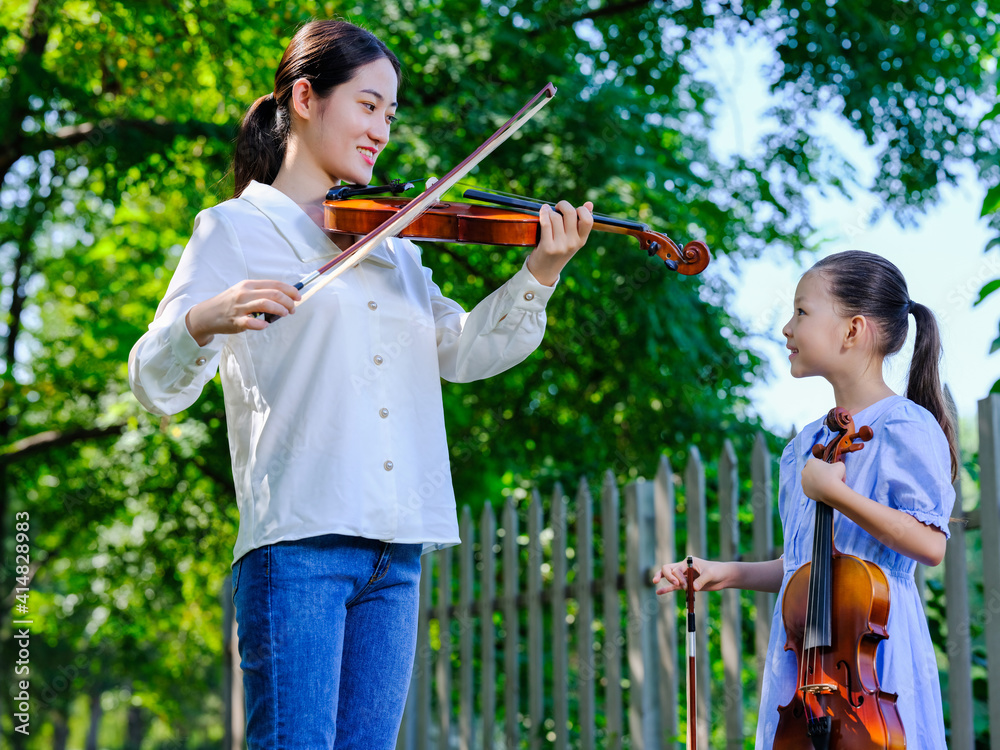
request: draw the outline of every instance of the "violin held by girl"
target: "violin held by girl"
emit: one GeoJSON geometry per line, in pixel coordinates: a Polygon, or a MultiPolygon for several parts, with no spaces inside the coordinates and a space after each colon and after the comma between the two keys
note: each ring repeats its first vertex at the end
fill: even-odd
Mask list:
{"type": "MultiPolygon", "coordinates": [[[[779,511],[784,532],[784,554],[777,560],[753,563],[695,559],[697,591],[738,588],[778,592],[765,666],[756,741],[757,749],[819,746],[789,741],[784,717],[797,694],[822,713],[832,686],[804,680],[795,640],[782,615],[799,594],[784,598],[798,569],[815,565],[818,507],[832,509],[832,552],[871,564],[883,574],[887,615],[875,606],[861,634],[890,731],[897,715],[901,726],[863,747],[898,747],[904,733],[907,748],[946,748],[937,663],[914,574],[915,564],[936,565],[943,559],[954,496],[952,482],[958,468],[953,428],[937,372],[942,344],[933,311],[911,299],[900,270],[880,256],[855,250],[828,256],[806,272],[797,286],[792,317],[783,328],[793,377],[823,376],[833,387],[838,413],[806,426],[786,447],[780,459],[779,511]],[[905,397],[894,394],[883,378],[883,360],[902,349],[911,316],[916,320],[915,342],[905,397]],[[832,461],[815,457],[812,448],[842,441],[845,452],[832,461]]],[[[846,741],[846,723],[857,718],[828,713],[829,718],[801,732],[802,743],[815,743],[811,731],[827,732],[831,749],[861,746],[846,741]]],[[[659,595],[685,588],[685,562],[667,563],[653,577],[659,595]]],[[[833,628],[848,626],[835,609],[833,628]]],[[[863,578],[877,588],[878,572],[863,578]]],[[[837,595],[809,591],[807,598],[837,595]]],[[[856,586],[845,573],[841,585],[856,586]]],[[[803,722],[811,718],[808,704],[804,711],[803,722]]]]}

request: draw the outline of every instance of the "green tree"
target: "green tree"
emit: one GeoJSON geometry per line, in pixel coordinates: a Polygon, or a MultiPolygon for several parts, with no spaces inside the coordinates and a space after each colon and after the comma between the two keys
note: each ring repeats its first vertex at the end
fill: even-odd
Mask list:
{"type": "MultiPolygon", "coordinates": [[[[964,158],[978,160],[986,180],[995,175],[996,139],[989,123],[976,124],[974,101],[985,90],[987,53],[997,48],[997,9],[981,1],[963,9],[942,2],[677,4],[654,0],[587,3],[459,0],[402,0],[313,3],[235,0],[121,3],[104,0],[21,0],[0,6],[0,291],[3,381],[0,392],[0,521],[4,530],[3,592],[12,591],[14,513],[31,517],[31,612],[36,616],[32,679],[40,741],[62,747],[88,698],[98,721],[102,697],[115,697],[132,731],[109,735],[115,744],[134,746],[167,735],[192,746],[216,740],[221,729],[205,696],[217,692],[221,618],[216,596],[230,560],[236,525],[221,393],[215,382],[185,414],[160,421],[141,411],[127,390],[125,359],[155,310],[198,211],[232,194],[228,166],[236,126],[247,105],[271,88],[275,64],[295,28],[314,16],[360,20],[396,50],[405,69],[400,123],[376,179],[438,176],[460,160],[547,81],[560,88],[556,100],[469,178],[473,184],[547,198],[591,199],[602,212],[645,221],[679,241],[704,238],[717,256],[752,257],[771,245],[793,252],[810,245],[806,189],[839,189],[851,178],[850,155],[836,154],[813,133],[814,113],[834,108],[880,148],[881,171],[872,188],[902,221],[912,221],[964,158]],[[748,157],[720,163],[708,146],[714,91],[697,77],[698,53],[709,41],[751,33],[767,38],[779,54],[771,86],[781,97],[777,126],[748,157]]],[[[526,485],[613,469],[621,479],[652,474],[663,451],[679,466],[689,442],[714,456],[726,435],[748,444],[755,425],[744,388],[765,371],[725,304],[728,288],[715,276],[675,278],[620,235],[596,235],[567,271],[551,306],[546,342],[525,364],[487,384],[445,385],[445,403],[458,499],[478,506],[526,485]]],[[[469,307],[515,272],[525,251],[426,244],[425,258],[445,292],[469,307]]],[[[8,608],[0,620],[5,665],[13,651],[8,608]]]]}

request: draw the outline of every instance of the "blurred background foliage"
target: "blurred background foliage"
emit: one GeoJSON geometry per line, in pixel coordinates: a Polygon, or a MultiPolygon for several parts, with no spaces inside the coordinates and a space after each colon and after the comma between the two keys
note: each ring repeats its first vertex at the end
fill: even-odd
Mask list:
{"type": "MultiPolygon", "coordinates": [[[[13,747],[215,747],[221,738],[221,585],[228,570],[238,517],[233,495],[221,392],[215,380],[192,409],[173,418],[157,419],[140,409],[127,388],[126,356],[152,318],[198,211],[231,196],[230,160],[236,127],[250,102],[271,90],[276,63],[295,29],[311,18],[342,17],[370,28],[396,52],[405,69],[398,123],[375,180],[443,175],[549,80],[560,89],[555,101],[471,175],[468,183],[549,199],[593,200],[600,212],[641,220],[677,240],[702,239],[718,254],[750,259],[770,247],[789,254],[812,246],[806,190],[840,190],[853,179],[852,154],[839,153],[814,132],[818,112],[838,112],[878,148],[880,168],[872,189],[898,221],[912,222],[970,160],[988,186],[1000,183],[995,122],[997,3],[748,0],[744,2],[416,0],[367,2],[11,0],[0,5],[0,513],[4,550],[0,623],[5,669],[12,664],[14,513],[30,512],[33,724],[30,742],[11,732],[9,695],[2,696],[2,726],[13,747]],[[760,35],[778,51],[770,81],[780,100],[776,125],[748,156],[720,162],[708,147],[717,95],[699,72],[704,50],[744,34],[760,35]]],[[[760,426],[749,408],[746,385],[767,373],[725,305],[729,289],[709,277],[675,277],[625,237],[596,234],[563,276],[542,347],[521,366],[484,384],[443,385],[458,501],[474,507],[587,476],[594,482],[610,467],[621,481],[652,475],[662,453],[682,468],[690,444],[716,457],[726,436],[747,453],[760,426]]],[[[525,251],[426,244],[424,258],[447,294],[470,307],[520,267],[525,251]]],[[[1000,206],[994,186],[983,213],[1000,206]]]]}

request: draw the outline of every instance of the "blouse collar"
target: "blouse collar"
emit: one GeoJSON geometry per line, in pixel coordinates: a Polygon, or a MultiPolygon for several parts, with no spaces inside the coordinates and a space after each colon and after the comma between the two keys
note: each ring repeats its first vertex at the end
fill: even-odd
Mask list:
{"type": "MultiPolygon", "coordinates": [[[[309,262],[339,254],[341,250],[309,216],[288,196],[269,185],[251,181],[241,194],[240,199],[245,200],[256,208],[270,220],[279,234],[289,243],[300,260],[304,262],[309,262]]],[[[383,242],[363,259],[387,268],[397,268],[388,242],[383,242]]]]}

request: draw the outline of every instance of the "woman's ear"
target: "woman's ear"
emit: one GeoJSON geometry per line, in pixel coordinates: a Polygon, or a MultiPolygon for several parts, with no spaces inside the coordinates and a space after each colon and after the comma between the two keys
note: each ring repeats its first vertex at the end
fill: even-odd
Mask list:
{"type": "Polygon", "coordinates": [[[290,99],[291,109],[302,119],[308,120],[315,111],[317,99],[310,83],[307,78],[299,78],[293,84],[290,99]]]}

